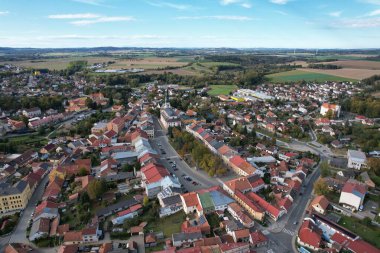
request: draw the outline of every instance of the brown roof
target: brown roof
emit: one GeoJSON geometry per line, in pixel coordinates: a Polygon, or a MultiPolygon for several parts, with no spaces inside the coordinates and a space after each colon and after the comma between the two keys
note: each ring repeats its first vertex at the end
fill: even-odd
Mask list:
{"type": "Polygon", "coordinates": [[[319,204],[320,207],[324,209],[328,209],[327,208],[329,204],[329,201],[328,200],[324,195],[320,195],[320,196],[315,197],[311,203],[310,206],[313,206],[319,204]]]}
{"type": "Polygon", "coordinates": [[[59,253],[74,253],[78,252],[78,246],[76,245],[63,245],[59,247],[58,252],[59,253]]]}
{"type": "Polygon", "coordinates": [[[65,233],[64,238],[64,242],[73,242],[82,241],[82,232],[80,231],[69,231],[65,233]]]}

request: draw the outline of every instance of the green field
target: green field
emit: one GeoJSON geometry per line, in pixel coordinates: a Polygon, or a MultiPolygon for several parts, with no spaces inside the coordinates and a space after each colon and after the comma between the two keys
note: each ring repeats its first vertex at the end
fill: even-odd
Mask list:
{"type": "Polygon", "coordinates": [[[211,85],[211,90],[207,93],[211,96],[225,95],[229,95],[230,93],[231,92],[239,88],[235,85],[211,85]]]}
{"type": "Polygon", "coordinates": [[[319,82],[330,81],[355,81],[357,80],[347,78],[330,75],[325,74],[315,73],[298,70],[291,70],[293,71],[289,71],[272,74],[265,76],[267,77],[273,82],[290,82],[303,81],[301,80],[308,81],[315,81],[319,82]]]}
{"type": "Polygon", "coordinates": [[[342,216],[338,224],[350,230],[358,235],[368,242],[379,248],[380,246],[380,240],[379,242],[380,234],[380,230],[379,228],[372,225],[365,225],[362,223],[364,222],[352,217],[342,216]]]}

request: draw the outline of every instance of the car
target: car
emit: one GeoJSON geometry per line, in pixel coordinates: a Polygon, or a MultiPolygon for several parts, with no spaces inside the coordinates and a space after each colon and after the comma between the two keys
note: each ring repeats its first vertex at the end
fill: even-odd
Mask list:
{"type": "Polygon", "coordinates": [[[296,221],[292,224],[297,225],[298,223],[298,221],[296,221]]]}
{"type": "Polygon", "coordinates": [[[178,171],[178,168],[174,168],[174,171],[178,171]]]}

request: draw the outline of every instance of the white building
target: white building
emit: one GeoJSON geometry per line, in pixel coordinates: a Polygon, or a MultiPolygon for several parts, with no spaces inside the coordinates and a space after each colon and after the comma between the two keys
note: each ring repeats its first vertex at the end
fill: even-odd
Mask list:
{"type": "Polygon", "coordinates": [[[164,128],[167,129],[170,127],[180,127],[181,125],[181,121],[177,114],[175,112],[173,108],[171,107],[169,102],[168,101],[168,91],[166,91],[165,102],[165,103],[161,109],[160,114],[160,121],[164,128]]]}
{"type": "Polygon", "coordinates": [[[366,156],[364,152],[355,150],[349,150],[347,151],[348,165],[347,163],[348,168],[352,168],[357,170],[361,170],[361,169],[366,167],[366,156]]]}
{"type": "Polygon", "coordinates": [[[339,117],[340,115],[341,110],[341,106],[340,105],[325,103],[323,103],[321,107],[320,113],[323,117],[324,116],[331,110],[334,114],[335,117],[339,117]]]}
{"type": "Polygon", "coordinates": [[[361,209],[367,190],[365,185],[355,180],[348,180],[342,189],[339,201],[339,204],[341,204],[346,208],[357,211],[357,210],[361,209]]]}

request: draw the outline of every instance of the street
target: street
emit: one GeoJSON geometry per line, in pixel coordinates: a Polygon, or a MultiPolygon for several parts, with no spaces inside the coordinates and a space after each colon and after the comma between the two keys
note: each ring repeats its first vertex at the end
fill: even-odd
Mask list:
{"type": "Polygon", "coordinates": [[[212,178],[202,171],[197,170],[190,168],[188,164],[184,161],[181,158],[176,151],[169,142],[168,138],[165,133],[162,129],[156,117],[154,121],[155,127],[155,138],[151,141],[153,148],[159,152],[161,159],[160,159],[162,163],[168,170],[179,178],[181,184],[189,191],[199,190],[200,189],[207,188],[221,184],[217,178],[212,178]],[[192,181],[189,181],[184,178],[184,175],[190,177],[192,181]],[[175,171],[172,165],[175,162],[177,168],[175,171]],[[165,151],[166,154],[162,155],[160,151],[161,149],[165,151]],[[199,183],[196,185],[192,182],[199,183]]]}

